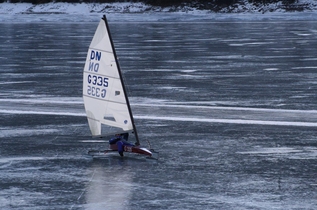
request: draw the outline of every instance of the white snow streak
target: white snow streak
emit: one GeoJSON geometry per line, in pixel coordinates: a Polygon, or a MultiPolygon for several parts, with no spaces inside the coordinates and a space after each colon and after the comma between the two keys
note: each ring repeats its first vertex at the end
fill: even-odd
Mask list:
{"type": "MultiPolygon", "coordinates": [[[[316,127],[317,127],[317,122],[307,122],[285,121],[276,121],[256,120],[234,119],[218,119],[197,117],[168,117],[164,116],[144,115],[137,115],[133,117],[136,119],[153,120],[173,121],[188,122],[214,123],[218,123],[241,124],[265,125],[291,126],[316,127]]],[[[84,117],[87,115],[82,112],[71,113],[73,112],[64,112],[42,111],[30,111],[14,110],[10,110],[0,109],[0,113],[5,114],[23,114],[44,115],[48,115],[71,116],[75,116],[84,117]]],[[[314,113],[317,113],[317,110],[309,110],[314,113]]],[[[239,108],[231,107],[231,109],[243,109],[239,108]]],[[[300,110],[290,110],[291,112],[294,111],[298,112],[300,110]]],[[[228,109],[230,107],[221,107],[224,109],[228,109]]],[[[279,111],[277,110],[270,110],[273,111],[279,111]]],[[[217,109],[221,109],[218,106],[217,109]]],[[[263,110],[265,109],[260,109],[263,110]]],[[[301,111],[304,112],[306,111],[301,111]]]]}
{"type": "Polygon", "coordinates": [[[266,125],[270,125],[289,126],[296,126],[313,127],[317,127],[317,123],[305,122],[298,122],[278,121],[271,121],[251,120],[231,119],[207,119],[197,118],[177,117],[166,117],[146,116],[137,116],[134,118],[141,119],[161,120],[174,121],[178,121],[197,122],[218,123],[240,124],[249,124],[266,125]]]}

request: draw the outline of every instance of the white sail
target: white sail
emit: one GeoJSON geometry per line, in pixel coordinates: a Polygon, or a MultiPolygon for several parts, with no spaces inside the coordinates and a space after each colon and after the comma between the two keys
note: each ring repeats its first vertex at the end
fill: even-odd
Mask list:
{"type": "Polygon", "coordinates": [[[90,129],[93,136],[107,135],[107,134],[116,132],[133,130],[133,120],[130,113],[127,100],[120,75],[120,70],[115,57],[115,52],[108,29],[105,17],[100,21],[88,50],[83,76],[83,95],[85,108],[90,129]]]}

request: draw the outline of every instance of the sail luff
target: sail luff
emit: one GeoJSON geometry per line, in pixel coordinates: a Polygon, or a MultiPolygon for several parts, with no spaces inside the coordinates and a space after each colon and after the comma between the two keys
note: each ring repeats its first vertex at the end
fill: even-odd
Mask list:
{"type": "Polygon", "coordinates": [[[130,112],[129,111],[127,102],[120,76],[112,45],[110,40],[109,33],[104,20],[101,19],[96,30],[88,50],[83,75],[83,98],[88,122],[92,136],[107,136],[115,132],[118,133],[134,131],[130,112]]]}
{"type": "Polygon", "coordinates": [[[123,86],[123,90],[127,105],[130,116],[130,117],[132,124],[136,140],[137,144],[140,144],[139,141],[137,130],[135,125],[133,116],[126,90],[123,79],[119,63],[117,57],[116,52],[113,41],[111,35],[109,26],[107,20],[106,16],[104,15],[102,19],[104,20],[108,33],[109,38],[112,48],[112,49],[114,56],[120,78],[122,86],[123,86]]]}

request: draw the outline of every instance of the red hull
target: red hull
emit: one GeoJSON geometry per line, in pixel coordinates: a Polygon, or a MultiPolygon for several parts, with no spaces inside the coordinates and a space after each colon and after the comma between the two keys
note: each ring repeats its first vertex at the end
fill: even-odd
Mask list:
{"type": "MultiPolygon", "coordinates": [[[[127,153],[131,153],[143,155],[147,156],[150,158],[154,159],[158,159],[158,154],[160,153],[153,151],[155,150],[149,150],[149,149],[132,146],[124,146],[124,152],[127,153]]],[[[88,152],[88,156],[89,155],[93,157],[100,157],[100,158],[104,157],[109,153],[118,153],[116,146],[111,145],[109,150],[92,150],[88,152]]]]}
{"type": "MultiPolygon", "coordinates": [[[[145,155],[152,156],[152,152],[149,150],[145,148],[142,148],[134,146],[124,146],[123,148],[125,153],[126,152],[135,153],[145,155]]],[[[112,150],[117,151],[117,145],[113,144],[108,147],[112,150]]]]}
{"type": "Polygon", "coordinates": [[[124,146],[124,152],[128,152],[140,154],[145,155],[152,156],[152,152],[145,148],[134,147],[128,146],[124,146]]]}

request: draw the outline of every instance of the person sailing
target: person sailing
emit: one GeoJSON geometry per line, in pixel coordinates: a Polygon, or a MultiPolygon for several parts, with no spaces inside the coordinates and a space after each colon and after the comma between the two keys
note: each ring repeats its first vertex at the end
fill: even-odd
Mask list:
{"type": "Polygon", "coordinates": [[[131,147],[136,146],[128,142],[128,139],[129,133],[124,133],[120,134],[115,134],[115,136],[109,140],[110,148],[110,149],[117,150],[121,157],[123,156],[124,149],[124,145],[125,146],[131,147]]]}

